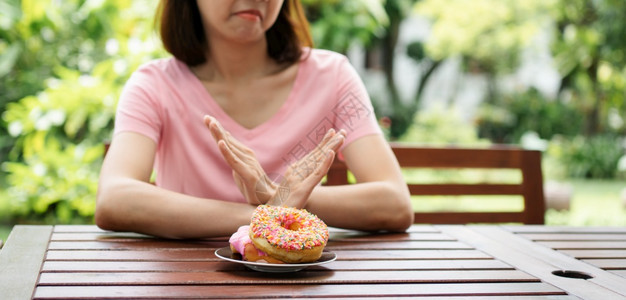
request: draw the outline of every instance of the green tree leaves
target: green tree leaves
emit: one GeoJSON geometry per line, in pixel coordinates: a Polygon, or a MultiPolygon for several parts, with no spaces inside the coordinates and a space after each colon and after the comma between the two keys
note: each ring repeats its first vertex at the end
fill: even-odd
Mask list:
{"type": "Polygon", "coordinates": [[[110,139],[117,100],[124,84],[132,71],[141,63],[163,54],[150,38],[153,33],[151,20],[156,3],[152,1],[57,1],[23,0],[19,10],[12,2],[14,9],[0,16],[0,25],[11,24],[0,29],[0,47],[19,50],[5,51],[0,58],[0,70],[7,73],[0,80],[0,105],[3,109],[1,130],[7,133],[0,141],[2,148],[2,169],[6,187],[0,193],[0,207],[8,207],[11,218],[26,219],[43,219],[47,222],[60,222],[89,221],[93,216],[99,169],[103,158],[104,142],[110,139]]]}

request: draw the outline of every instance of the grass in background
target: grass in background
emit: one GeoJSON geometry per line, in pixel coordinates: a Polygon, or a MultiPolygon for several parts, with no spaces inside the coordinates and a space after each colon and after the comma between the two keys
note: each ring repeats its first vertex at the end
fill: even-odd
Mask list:
{"type": "Polygon", "coordinates": [[[621,198],[620,195],[626,187],[626,182],[617,180],[567,180],[573,189],[573,195],[569,210],[558,211],[554,210],[548,210],[546,214],[546,224],[551,225],[594,226],[626,226],[626,205],[621,198]]]}

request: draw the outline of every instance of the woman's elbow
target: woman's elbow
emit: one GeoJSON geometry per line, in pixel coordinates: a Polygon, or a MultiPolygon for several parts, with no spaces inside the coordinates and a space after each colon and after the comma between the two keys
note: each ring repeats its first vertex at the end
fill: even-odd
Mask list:
{"type": "Polygon", "coordinates": [[[393,220],[390,224],[388,230],[393,231],[400,232],[404,232],[413,224],[414,220],[414,214],[410,205],[408,207],[404,206],[398,209],[394,216],[393,220]]]}
{"type": "Polygon", "coordinates": [[[389,200],[391,205],[388,205],[389,211],[388,221],[385,227],[388,231],[404,232],[414,223],[414,214],[410,196],[410,194],[404,189],[393,188],[388,194],[393,196],[389,200]]]}
{"type": "Polygon", "coordinates": [[[114,217],[116,214],[113,208],[112,201],[112,197],[109,192],[99,191],[96,197],[96,205],[94,217],[95,224],[101,229],[106,230],[116,230],[116,224],[114,217]]]}
{"type": "Polygon", "coordinates": [[[97,206],[94,217],[95,224],[101,229],[106,230],[112,230],[114,226],[112,221],[109,215],[105,213],[103,208],[101,206],[97,206]]]}

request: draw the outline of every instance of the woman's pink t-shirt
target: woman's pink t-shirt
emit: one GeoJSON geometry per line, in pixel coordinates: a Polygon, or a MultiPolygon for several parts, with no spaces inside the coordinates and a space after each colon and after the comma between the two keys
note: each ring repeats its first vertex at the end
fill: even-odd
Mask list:
{"type": "Polygon", "coordinates": [[[173,58],[156,60],[142,66],[131,76],[124,89],[118,104],[115,125],[115,134],[122,132],[135,132],[152,139],[157,145],[155,164],[157,185],[166,189],[194,196],[237,202],[245,202],[232,177],[232,170],[225,162],[203,120],[204,115],[212,115],[237,139],[254,151],[263,168],[270,177],[275,177],[283,173],[288,165],[298,160],[315,147],[329,128],[346,129],[347,135],[345,146],[366,135],[381,134],[369,97],[361,80],[345,56],[330,51],[315,49],[308,51],[308,57],[300,62],[294,84],[288,97],[278,112],[267,121],[251,129],[244,128],[226,114],[185,64],[173,58]]]}

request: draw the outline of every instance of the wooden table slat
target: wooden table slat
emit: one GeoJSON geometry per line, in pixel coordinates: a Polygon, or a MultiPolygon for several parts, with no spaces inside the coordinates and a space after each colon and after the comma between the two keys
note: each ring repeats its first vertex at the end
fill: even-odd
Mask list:
{"type": "Polygon", "coordinates": [[[509,226],[502,226],[509,231],[517,234],[534,233],[579,233],[584,234],[595,233],[602,234],[606,233],[610,234],[615,233],[626,233],[626,227],[610,226],[587,226],[583,227],[579,226],[555,226],[533,225],[507,225],[509,226]]]}
{"type": "Polygon", "coordinates": [[[598,233],[590,232],[588,233],[530,233],[518,234],[518,235],[534,241],[622,241],[626,240],[626,233],[598,233]]]}
{"type": "Polygon", "coordinates": [[[401,243],[389,242],[362,242],[342,241],[344,240],[336,241],[332,240],[327,243],[327,248],[333,250],[348,250],[352,249],[357,250],[380,250],[403,249],[473,249],[473,247],[467,245],[467,244],[456,241],[406,241],[401,243]]]}
{"type": "Polygon", "coordinates": [[[593,249],[573,250],[569,250],[565,249],[558,252],[560,252],[579,259],[592,258],[626,258],[626,249],[622,250],[611,250],[593,249]]]}
{"type": "MultiPolygon", "coordinates": [[[[139,239],[128,241],[123,240],[97,241],[52,241],[49,246],[49,250],[119,250],[158,249],[174,249],[183,247],[187,249],[216,249],[228,246],[228,242],[194,241],[178,241],[148,240],[139,239]]],[[[455,241],[408,241],[400,243],[388,242],[357,242],[347,241],[330,241],[327,246],[328,249],[345,250],[381,250],[404,249],[474,249],[466,244],[455,241]]]]}
{"type": "MultiPolygon", "coordinates": [[[[50,241],[102,241],[100,240],[109,241],[119,241],[117,240],[131,241],[135,240],[140,241],[151,240],[155,240],[154,237],[149,236],[141,234],[126,232],[118,232],[120,233],[112,232],[54,232],[51,237],[50,241]]],[[[223,241],[228,241],[224,237],[223,241]]]]}
{"type": "Polygon", "coordinates": [[[446,249],[417,249],[395,250],[376,251],[372,252],[344,250],[333,250],[339,260],[394,260],[439,259],[447,260],[460,259],[470,259],[474,260],[489,259],[493,258],[483,252],[474,249],[468,250],[446,249]]]}
{"type": "Polygon", "coordinates": [[[178,249],[182,248],[198,250],[203,249],[216,249],[224,247],[229,244],[226,242],[220,242],[176,241],[154,240],[132,240],[128,241],[121,239],[123,240],[97,241],[51,241],[48,247],[49,250],[127,250],[140,250],[142,249],[147,250],[178,249]]]}
{"type": "Polygon", "coordinates": [[[417,296],[454,296],[471,295],[475,296],[498,295],[564,295],[564,291],[544,283],[483,283],[469,284],[465,283],[435,284],[389,284],[367,285],[352,285],[348,284],[336,285],[239,285],[235,287],[229,285],[219,286],[178,286],[119,286],[114,289],[104,286],[71,286],[39,287],[36,291],[34,299],[65,299],[94,297],[107,298],[134,297],[184,298],[196,297],[222,299],[227,299],[233,297],[233,292],[236,288],[237,298],[258,298],[261,294],[265,297],[300,297],[304,298],[329,296],[338,297],[363,297],[384,296],[388,297],[417,296]]]}
{"type": "MultiPolygon", "coordinates": [[[[370,234],[369,232],[357,231],[347,229],[332,227],[328,227],[331,237],[332,237],[338,234],[341,235],[362,236],[366,236],[370,234]]],[[[433,226],[429,225],[422,225],[418,226],[413,226],[407,229],[405,233],[439,233],[440,231],[433,226]]],[[[374,233],[375,235],[378,233],[374,233]]],[[[393,234],[395,233],[390,233],[393,234]]]]}
{"type": "Polygon", "coordinates": [[[607,249],[622,250],[626,250],[626,241],[538,241],[537,243],[553,249],[607,249]]]}
{"type": "Polygon", "coordinates": [[[441,233],[437,232],[428,232],[424,233],[416,233],[400,234],[396,233],[386,234],[376,234],[369,236],[368,235],[362,236],[340,235],[331,236],[331,240],[338,242],[348,240],[351,242],[374,242],[395,241],[393,242],[402,241],[422,241],[420,242],[429,241],[455,241],[455,239],[441,233]]]}
{"type": "MultiPolygon", "coordinates": [[[[186,261],[178,262],[143,262],[129,261],[119,262],[115,261],[111,262],[107,261],[45,261],[42,267],[42,272],[57,272],[88,271],[100,272],[111,271],[138,271],[142,272],[157,271],[214,271],[245,270],[245,266],[216,259],[212,261],[198,261],[190,262],[186,261]]],[[[400,260],[372,260],[356,262],[352,261],[342,261],[338,260],[321,266],[316,266],[308,268],[310,270],[324,270],[328,269],[337,270],[442,270],[446,269],[457,270],[506,269],[512,269],[511,266],[497,260],[408,260],[404,261],[400,260]]]]}
{"type": "MultiPolygon", "coordinates": [[[[362,233],[358,234],[340,233],[332,235],[331,238],[334,241],[365,242],[380,242],[391,241],[395,242],[402,241],[453,241],[456,240],[439,232],[417,232],[413,233],[393,233],[369,234],[362,233]]],[[[101,232],[54,232],[50,240],[55,242],[64,241],[137,241],[144,242],[147,240],[154,240],[154,238],[146,235],[131,233],[101,232]]],[[[201,240],[190,240],[187,242],[214,242],[219,241],[224,242],[228,242],[229,237],[216,238],[201,240]]]]}
{"type": "MultiPolygon", "coordinates": [[[[78,260],[107,261],[205,261],[208,259],[216,259],[213,249],[188,250],[184,249],[171,249],[169,250],[155,250],[151,251],[147,250],[121,250],[117,251],[103,250],[82,250],[78,251],[68,250],[49,250],[46,256],[46,260],[51,261],[74,261],[78,260]]],[[[339,260],[405,260],[438,259],[450,260],[453,259],[493,259],[482,251],[474,250],[437,250],[427,249],[421,250],[405,249],[403,250],[391,250],[368,252],[345,250],[332,251],[337,255],[339,260]]]]}
{"type": "Polygon", "coordinates": [[[110,232],[100,229],[99,227],[91,225],[55,225],[54,227],[54,231],[55,233],[64,232],[80,232],[99,233],[103,233],[110,232]]]}
{"type": "Polygon", "coordinates": [[[249,270],[243,271],[219,272],[82,272],[60,273],[42,273],[39,282],[39,286],[72,285],[197,285],[216,285],[231,284],[235,285],[258,284],[367,284],[390,283],[446,283],[513,282],[539,282],[539,279],[517,270],[469,270],[461,272],[457,270],[444,270],[384,271],[335,271],[330,273],[305,270],[297,273],[279,274],[267,274],[249,270]]]}
{"type": "Polygon", "coordinates": [[[190,249],[152,250],[121,250],[117,251],[105,250],[48,250],[46,257],[46,261],[117,261],[121,262],[126,261],[205,261],[208,259],[216,259],[215,250],[211,248],[205,249],[190,249]]]}
{"type": "Polygon", "coordinates": [[[600,268],[607,270],[611,270],[626,269],[626,259],[585,259],[581,261],[583,261],[593,265],[600,268]]]}

